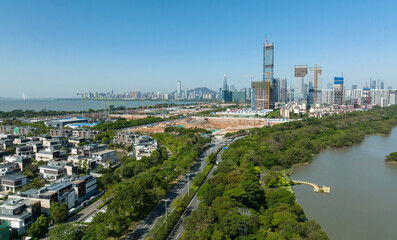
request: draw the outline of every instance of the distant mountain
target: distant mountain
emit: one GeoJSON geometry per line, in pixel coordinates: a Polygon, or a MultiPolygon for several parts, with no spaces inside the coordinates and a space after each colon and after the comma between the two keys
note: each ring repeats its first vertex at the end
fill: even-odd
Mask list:
{"type": "Polygon", "coordinates": [[[197,88],[190,90],[188,90],[189,93],[195,91],[197,93],[201,91],[204,94],[215,94],[219,92],[217,92],[212,90],[207,88],[208,87],[200,87],[202,88],[197,88]]]}

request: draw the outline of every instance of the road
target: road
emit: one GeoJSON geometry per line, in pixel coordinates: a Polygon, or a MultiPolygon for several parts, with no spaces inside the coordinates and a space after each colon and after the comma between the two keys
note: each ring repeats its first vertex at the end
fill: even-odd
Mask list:
{"type": "MultiPolygon", "coordinates": [[[[172,231],[168,237],[167,240],[173,240],[177,239],[182,236],[184,231],[183,224],[183,220],[192,212],[198,208],[200,202],[198,197],[197,194],[196,194],[191,201],[172,231]]],[[[214,165],[214,166],[209,173],[206,178],[204,182],[204,183],[209,179],[213,177],[214,172],[217,168],[217,165],[214,165]]],[[[224,150],[223,149],[218,153],[216,163],[220,163],[222,160],[221,156],[224,150]]],[[[238,137],[233,140],[228,140],[224,141],[225,146],[230,144],[236,140],[241,138],[242,137],[238,137]]]]}
{"type": "MultiPolygon", "coordinates": [[[[169,199],[171,202],[178,198],[178,197],[183,196],[187,193],[188,185],[191,186],[191,181],[195,178],[196,174],[202,171],[206,165],[205,159],[213,152],[216,152],[217,148],[221,146],[219,140],[213,140],[210,145],[210,146],[200,157],[196,164],[192,167],[188,173],[190,174],[189,181],[188,180],[188,176],[186,175],[168,192],[164,199],[169,199]]],[[[163,217],[165,213],[165,201],[160,201],[157,205],[141,223],[130,233],[129,233],[125,239],[132,239],[139,234],[139,239],[143,239],[148,232],[153,228],[159,218],[163,217]]],[[[173,211],[169,207],[171,203],[167,201],[168,211],[173,211]]]]}
{"type": "Polygon", "coordinates": [[[82,222],[86,220],[90,217],[97,213],[99,210],[96,208],[99,206],[104,202],[100,200],[98,200],[93,203],[85,208],[81,211],[72,217],[68,219],[65,223],[82,222]]]}

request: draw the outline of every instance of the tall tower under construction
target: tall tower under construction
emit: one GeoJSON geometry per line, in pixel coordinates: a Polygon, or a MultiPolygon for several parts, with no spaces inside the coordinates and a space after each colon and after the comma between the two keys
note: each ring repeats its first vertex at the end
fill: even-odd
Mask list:
{"type": "Polygon", "coordinates": [[[263,81],[251,82],[251,101],[252,109],[257,111],[261,111],[267,109],[274,109],[275,105],[275,84],[273,83],[274,75],[274,44],[266,42],[263,46],[263,81]]]}
{"type": "Polygon", "coordinates": [[[267,40],[263,47],[263,79],[264,81],[268,80],[272,81],[274,76],[273,77],[274,71],[274,44],[272,43],[268,43],[267,40]]]}
{"type": "Polygon", "coordinates": [[[334,77],[334,93],[333,104],[339,105],[337,106],[343,105],[344,101],[344,82],[344,78],[342,77],[334,77]]]}

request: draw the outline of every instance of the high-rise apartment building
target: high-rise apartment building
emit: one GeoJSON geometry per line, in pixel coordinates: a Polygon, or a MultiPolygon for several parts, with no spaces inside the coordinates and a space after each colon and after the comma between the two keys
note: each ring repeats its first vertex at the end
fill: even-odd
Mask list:
{"type": "Polygon", "coordinates": [[[263,47],[263,80],[265,81],[269,80],[271,81],[273,80],[274,72],[274,44],[272,43],[268,43],[266,42],[263,47]]]}
{"type": "Polygon", "coordinates": [[[384,89],[384,80],[377,80],[377,89],[384,89]]]}
{"type": "Polygon", "coordinates": [[[177,82],[177,98],[181,99],[179,98],[183,97],[181,95],[181,82],[179,79],[177,82]]]}
{"type": "Polygon", "coordinates": [[[287,97],[287,79],[281,79],[280,82],[280,90],[279,101],[282,102],[287,102],[288,98],[287,97]]]}
{"type": "Polygon", "coordinates": [[[344,78],[342,77],[334,77],[334,93],[333,104],[342,105],[344,104],[344,87],[343,89],[344,83],[344,78]]]}
{"type": "Polygon", "coordinates": [[[274,92],[275,94],[275,84],[270,83],[267,81],[260,81],[256,82],[251,82],[251,88],[252,94],[251,101],[252,109],[255,110],[259,111],[267,109],[274,109],[275,105],[274,92]]]}
{"type": "Polygon", "coordinates": [[[333,99],[334,91],[333,89],[323,89],[322,91],[321,100],[321,104],[330,105],[333,103],[333,99]]]}
{"type": "Polygon", "coordinates": [[[370,89],[376,89],[376,80],[373,80],[371,77],[370,82],[370,89]]]}
{"type": "Polygon", "coordinates": [[[308,66],[306,65],[297,65],[295,66],[294,77],[294,101],[296,102],[300,102],[305,99],[305,88],[304,83],[305,85],[305,79],[308,73],[308,66]]]}
{"type": "Polygon", "coordinates": [[[311,73],[309,78],[308,87],[308,96],[307,101],[309,104],[320,103],[321,101],[321,90],[322,71],[322,67],[318,67],[317,64],[313,67],[310,67],[309,70],[311,73]]]}
{"type": "Polygon", "coordinates": [[[362,101],[361,101],[363,105],[370,105],[371,103],[371,92],[370,88],[366,87],[363,88],[362,97],[362,101]]]}

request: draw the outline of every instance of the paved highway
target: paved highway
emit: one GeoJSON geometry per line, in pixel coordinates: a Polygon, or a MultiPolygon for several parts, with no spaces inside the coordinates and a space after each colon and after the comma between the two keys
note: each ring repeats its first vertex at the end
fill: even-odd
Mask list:
{"type": "MultiPolygon", "coordinates": [[[[180,196],[184,196],[187,192],[188,188],[188,184],[191,186],[193,180],[197,173],[202,171],[206,165],[205,160],[212,152],[216,152],[217,147],[221,147],[222,141],[217,140],[213,140],[211,143],[209,148],[201,155],[199,159],[196,163],[191,169],[188,173],[190,173],[190,178],[189,184],[187,175],[178,182],[167,194],[163,199],[168,199],[172,202],[180,196]]],[[[125,239],[134,239],[134,237],[139,236],[139,239],[143,239],[148,232],[153,228],[159,218],[163,217],[165,213],[165,202],[161,200],[158,204],[140,224],[130,233],[129,233],[125,239]]],[[[168,211],[171,212],[170,206],[170,202],[167,202],[168,207],[168,211]]]]}
{"type": "Polygon", "coordinates": [[[66,221],[65,223],[82,222],[86,220],[90,217],[94,215],[99,211],[97,208],[99,206],[103,203],[101,200],[97,200],[97,201],[93,203],[66,221]]]}
{"type": "MultiPolygon", "coordinates": [[[[184,232],[183,223],[184,218],[190,215],[190,213],[197,209],[198,209],[199,204],[200,202],[197,193],[193,198],[183,214],[168,237],[167,240],[173,240],[177,239],[182,236],[183,232],[184,232]]],[[[217,169],[217,165],[214,165],[214,166],[209,173],[206,178],[204,182],[204,183],[209,179],[213,177],[213,172],[217,169]]],[[[216,163],[220,163],[222,160],[221,156],[224,150],[223,149],[218,153],[216,163]]],[[[242,138],[243,137],[239,137],[233,140],[226,140],[223,142],[226,146],[238,139],[242,138]]]]}

